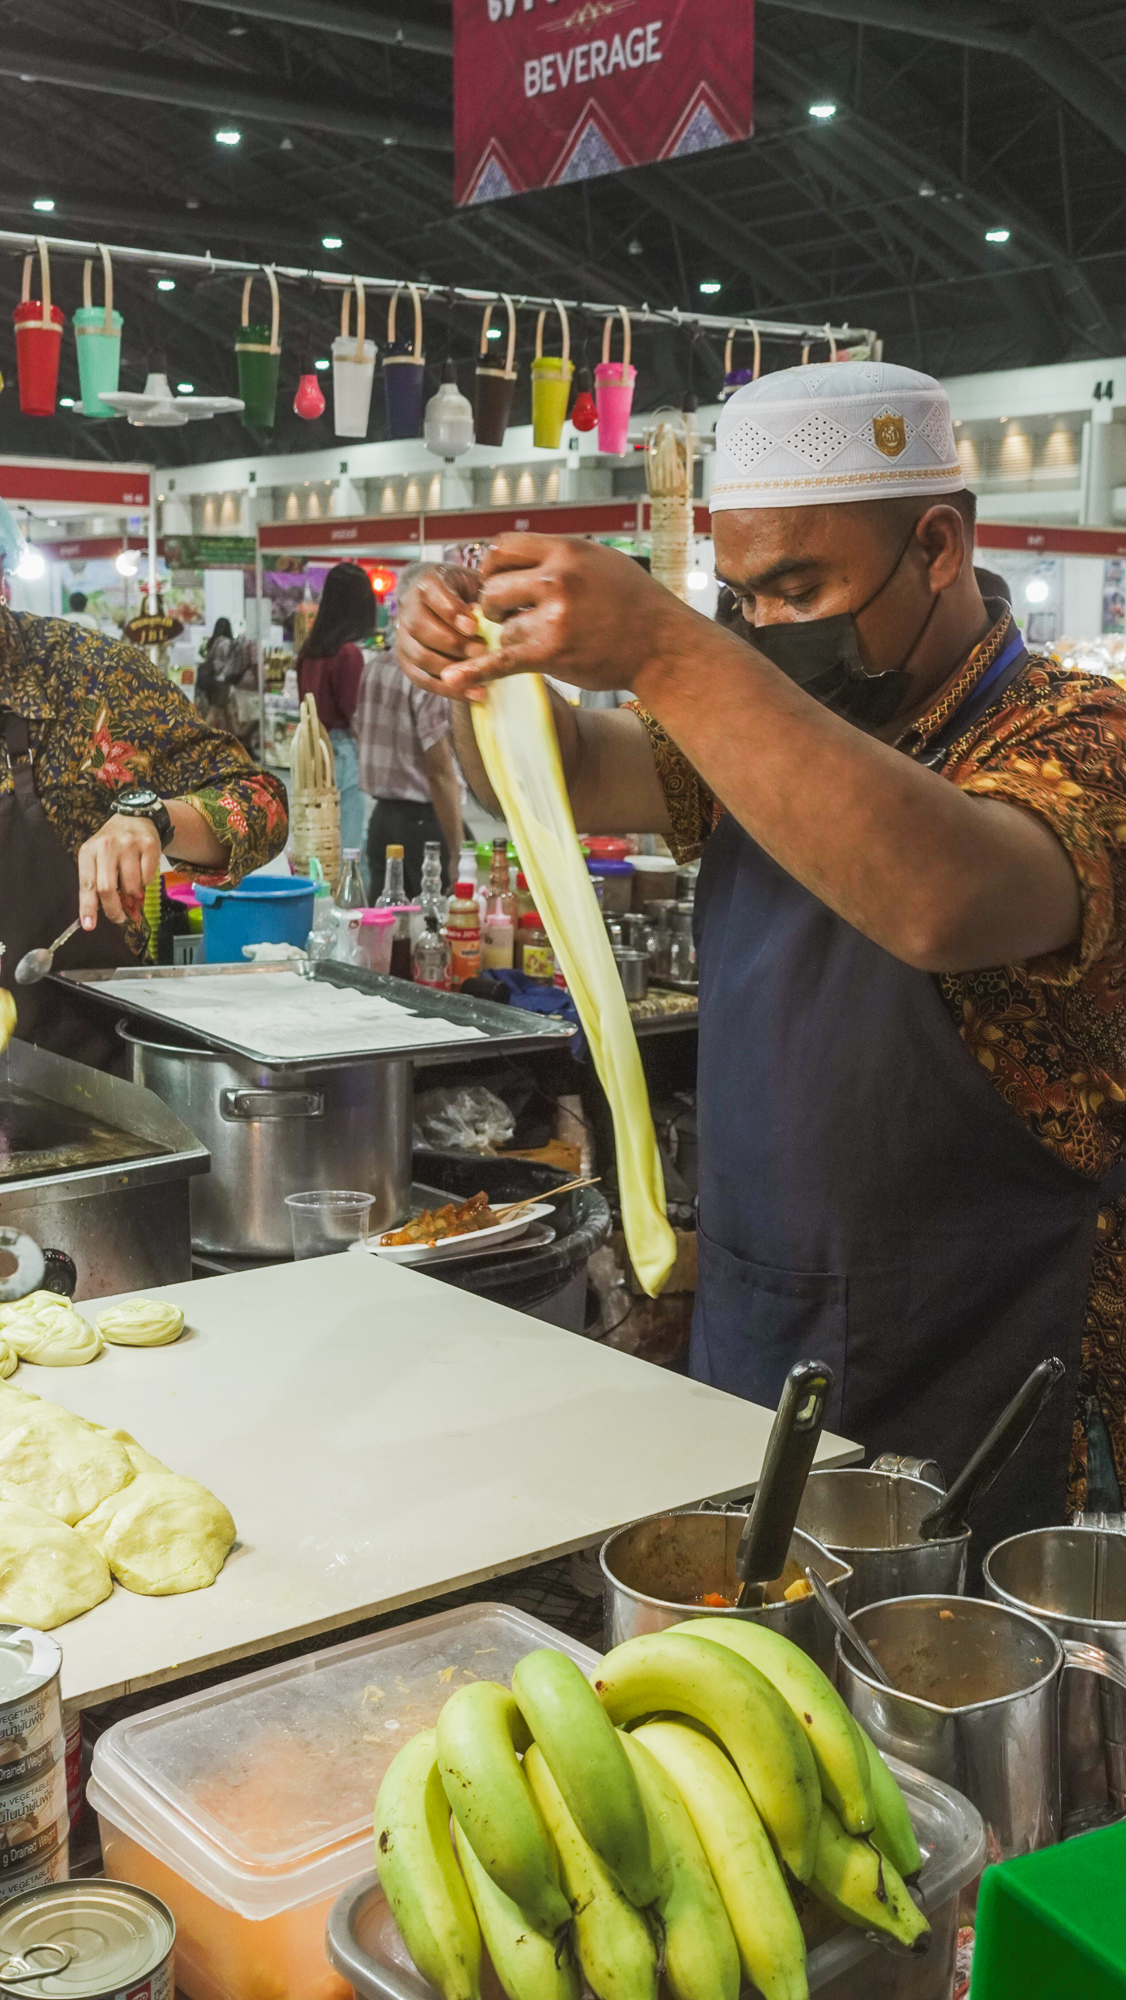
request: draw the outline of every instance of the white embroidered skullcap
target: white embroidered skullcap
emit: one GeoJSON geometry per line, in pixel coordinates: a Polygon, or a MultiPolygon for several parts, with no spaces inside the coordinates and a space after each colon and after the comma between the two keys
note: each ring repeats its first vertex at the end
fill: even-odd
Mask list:
{"type": "Polygon", "coordinates": [[[957,456],[949,400],[937,380],[909,368],[881,362],[840,362],[797,367],[770,374],[737,390],[724,407],[717,424],[714,475],[710,504],[712,512],[949,494],[966,486],[957,456]]]}

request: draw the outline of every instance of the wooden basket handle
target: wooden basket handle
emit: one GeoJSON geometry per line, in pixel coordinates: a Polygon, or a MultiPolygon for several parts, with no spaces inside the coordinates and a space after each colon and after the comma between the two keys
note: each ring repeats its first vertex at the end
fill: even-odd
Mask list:
{"type": "MultiPolygon", "coordinates": [[[[280,353],[279,333],[280,313],[280,302],[278,286],[275,272],[273,266],[263,265],[262,270],[270,286],[272,306],[271,331],[269,353],[280,353]]],[[[246,278],[242,295],[241,326],[245,329],[249,323],[249,309],[252,283],[256,274],[252,272],[246,278]]]]}
{"type": "MultiPolygon", "coordinates": [[[[620,306],[616,309],[623,323],[623,350],[622,367],[623,377],[630,364],[631,348],[631,325],[630,316],[624,307],[620,306]]],[[[611,336],[614,322],[614,314],[609,314],[605,320],[602,347],[602,363],[609,365],[611,336]]]]}
{"type": "MultiPolygon", "coordinates": [[[[353,358],[354,362],[359,363],[365,359],[364,350],[366,331],[366,296],[364,288],[358,276],[354,276],[352,280],[357,299],[357,336],[355,352],[353,358]]],[[[346,287],[342,293],[340,332],[341,338],[348,338],[350,334],[350,323],[351,291],[346,287]]]]}
{"type": "MultiPolygon", "coordinates": [[[[569,318],[565,307],[560,300],[556,299],[551,302],[559,318],[562,330],[562,365],[565,374],[570,355],[570,339],[569,318]]],[[[539,313],[537,321],[535,359],[543,359],[543,334],[548,308],[544,307],[539,313]]]]}
{"type": "MultiPolygon", "coordinates": [[[[97,244],[102,259],[104,279],[104,315],[103,332],[108,335],[113,334],[113,289],[112,264],[109,251],[103,244],[97,244]]],[[[83,301],[85,309],[92,309],[93,304],[92,291],[92,260],[87,260],[83,267],[83,301]]]]}
{"type": "MultiPolygon", "coordinates": [[[[38,235],[35,240],[37,245],[40,263],[41,289],[41,316],[38,325],[42,328],[52,328],[49,259],[46,238],[38,235]]],[[[21,304],[30,302],[31,273],[33,257],[30,252],[24,259],[21,292],[21,304]]]]}
{"type": "MultiPolygon", "coordinates": [[[[504,372],[507,379],[514,376],[514,366],[516,331],[516,322],[515,311],[511,297],[503,293],[498,296],[507,309],[508,323],[508,345],[504,372]]],[[[488,333],[495,301],[486,306],[483,318],[480,340],[479,359],[486,360],[488,352],[488,333]]]]}
{"type": "MultiPolygon", "coordinates": [[[[757,381],[760,375],[761,365],[761,336],[757,323],[751,322],[751,331],[754,343],[754,354],[752,380],[757,381]]],[[[729,332],[725,346],[724,369],[725,377],[732,373],[733,359],[733,344],[737,335],[742,329],[732,328],[729,332]]]]}
{"type": "Polygon", "coordinates": [[[396,338],[396,327],[397,305],[400,294],[404,289],[410,293],[414,310],[414,342],[412,360],[421,363],[424,358],[422,350],[423,335],[421,298],[417,285],[409,282],[404,286],[397,287],[393,293],[389,304],[387,334],[388,345],[393,344],[396,338]]]}

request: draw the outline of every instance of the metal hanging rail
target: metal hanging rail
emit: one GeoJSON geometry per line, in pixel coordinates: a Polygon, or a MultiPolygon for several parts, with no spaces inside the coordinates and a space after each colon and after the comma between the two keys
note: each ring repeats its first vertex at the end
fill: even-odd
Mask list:
{"type": "MultiPolygon", "coordinates": [[[[874,348],[879,337],[870,329],[810,323],[787,322],[642,305],[638,307],[564,299],[568,312],[595,318],[626,311],[635,326],[666,326],[690,332],[743,333],[811,345],[825,340],[832,348],[866,344],[874,348]]],[[[241,277],[265,269],[262,263],[106,244],[114,262],[213,276],[241,277]]],[[[413,281],[315,270],[276,264],[271,267],[279,281],[337,291],[358,283],[372,292],[389,295],[413,281]]],[[[43,239],[52,254],[84,260],[98,256],[103,246],[95,242],[44,236],[42,232],[0,231],[0,250],[28,253],[43,239]]],[[[482,306],[501,297],[497,290],[415,283],[422,298],[433,303],[482,306]]],[[[510,294],[517,309],[536,311],[556,303],[552,297],[510,294]]]]}

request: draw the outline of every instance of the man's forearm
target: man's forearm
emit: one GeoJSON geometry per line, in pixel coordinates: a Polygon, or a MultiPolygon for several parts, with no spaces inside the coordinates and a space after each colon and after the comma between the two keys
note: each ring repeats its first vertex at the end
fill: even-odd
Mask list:
{"type": "Polygon", "coordinates": [[[1029,958],[1063,948],[1079,934],[1079,895],[1071,861],[1046,825],[1015,807],[971,797],[946,780],[814,703],[752,649],[716,628],[693,624],[679,650],[647,663],[634,684],[639,700],[656,715],[706,784],[756,841],[790,874],[865,935],[920,969],[951,972],[1029,958]]]}
{"type": "Polygon", "coordinates": [[[431,799],[450,857],[451,879],[456,885],[456,873],[464,829],[460,788],[455,773],[451,771],[430,780],[431,799]]]}
{"type": "MultiPolygon", "coordinates": [[[[459,764],[473,796],[491,813],[502,817],[502,807],[490,783],[476,740],[469,703],[455,702],[450,704],[453,743],[459,764]]],[[[577,720],[577,711],[550,686],[548,692],[558,737],[566,782],[570,792],[577,777],[582,753],[577,720]]]]}

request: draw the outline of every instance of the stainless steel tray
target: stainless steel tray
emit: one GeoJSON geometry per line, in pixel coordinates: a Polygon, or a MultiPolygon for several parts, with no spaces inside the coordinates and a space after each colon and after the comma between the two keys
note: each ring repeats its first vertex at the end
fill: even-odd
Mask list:
{"type": "Polygon", "coordinates": [[[482,1041],[456,1039],[403,1046],[304,1056],[274,1055],[265,1058],[245,1041],[211,1033],[204,1039],[185,1024],[182,1028],[164,1012],[148,1005],[141,991],[135,1003],[125,1001],[119,989],[102,996],[98,988],[108,983],[142,986],[151,981],[193,982],[203,977],[232,976],[268,979],[294,970],[292,964],[235,964],[214,966],[141,966],[103,971],[69,972],[55,976],[111,1006],[119,1015],[124,1005],[138,1017],[159,1023],[166,1035],[182,1036],[187,1046],[216,1046],[274,1071],[347,1066],[366,1060],[413,1060],[426,1063],[472,1059],[491,1043],[510,1055],[569,1041],[575,1031],[571,1024],[456,993],[440,993],[400,980],[323,962],[309,969],[310,980],[356,990],[405,1005],[420,1017],[478,1028],[482,1041]]]}

